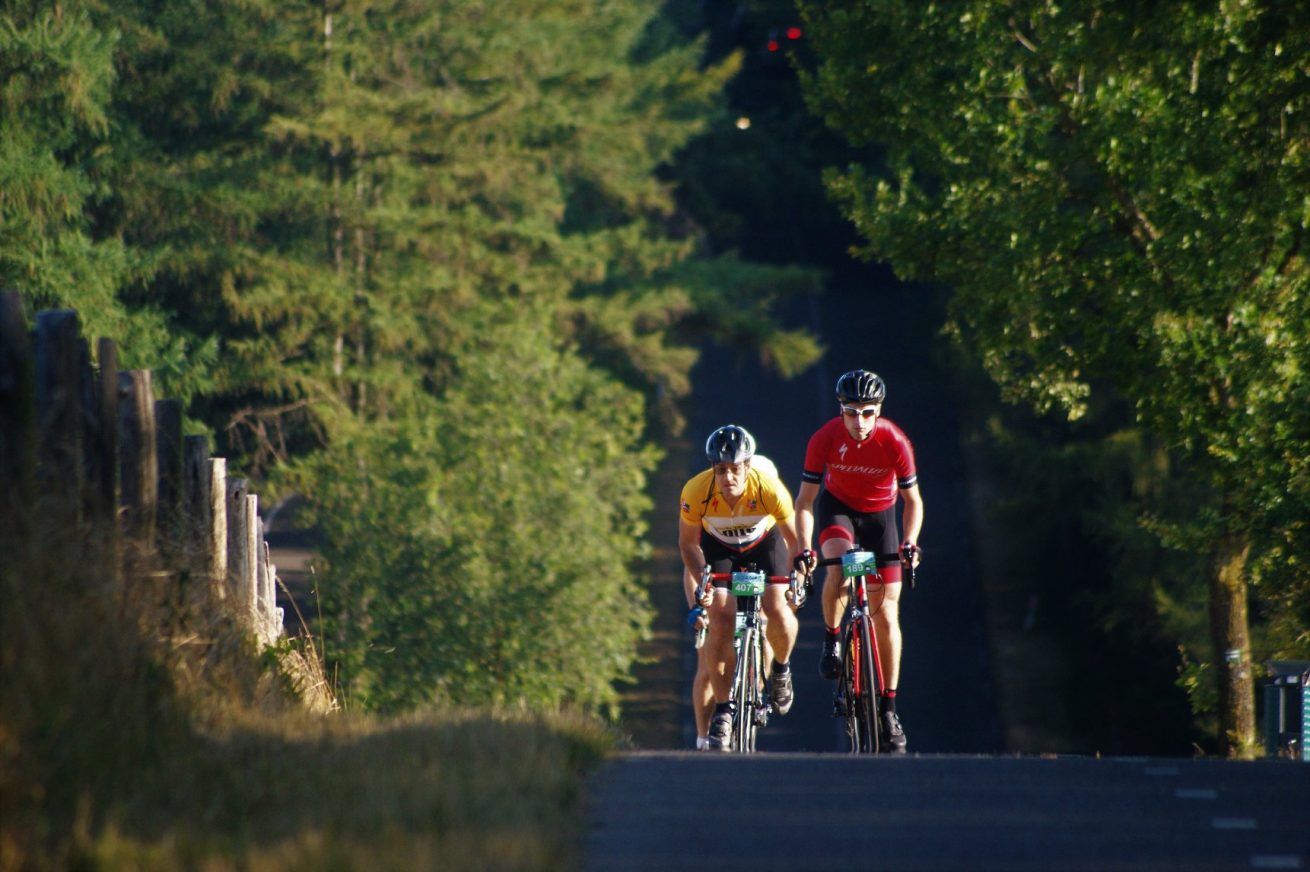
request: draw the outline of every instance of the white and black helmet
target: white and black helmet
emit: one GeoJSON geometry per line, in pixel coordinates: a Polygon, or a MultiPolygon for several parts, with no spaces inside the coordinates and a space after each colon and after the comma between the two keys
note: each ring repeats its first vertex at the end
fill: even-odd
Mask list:
{"type": "Polygon", "coordinates": [[[886,396],[886,386],[882,378],[870,371],[859,369],[844,373],[836,382],[836,396],[840,403],[864,403],[881,404],[886,396]]]}
{"type": "Polygon", "coordinates": [[[755,440],[745,428],[733,424],[729,424],[719,428],[709,435],[705,445],[706,457],[711,464],[725,463],[730,464],[740,463],[752,457],[755,452],[755,440]]]}

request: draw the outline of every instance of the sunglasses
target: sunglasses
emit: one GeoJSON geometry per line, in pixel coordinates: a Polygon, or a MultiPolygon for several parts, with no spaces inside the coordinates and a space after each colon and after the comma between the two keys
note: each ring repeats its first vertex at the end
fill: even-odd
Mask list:
{"type": "Polygon", "coordinates": [[[842,405],[841,408],[843,415],[853,417],[859,416],[868,419],[875,417],[880,410],[876,407],[872,408],[858,409],[853,407],[842,405]]]}

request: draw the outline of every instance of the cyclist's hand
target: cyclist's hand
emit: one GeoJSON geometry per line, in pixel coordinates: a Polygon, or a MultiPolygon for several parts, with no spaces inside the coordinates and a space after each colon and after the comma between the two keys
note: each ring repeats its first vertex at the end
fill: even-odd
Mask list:
{"type": "Polygon", "coordinates": [[[785,593],[786,600],[793,612],[797,612],[805,603],[809,593],[808,576],[799,576],[793,572],[792,580],[785,593]]]}
{"type": "Polygon", "coordinates": [[[698,631],[708,625],[708,619],[704,608],[699,605],[695,605],[687,612],[686,623],[693,633],[698,631]]]}
{"type": "Polygon", "coordinates": [[[697,590],[697,605],[702,608],[707,608],[712,604],[713,598],[713,585],[707,585],[703,588],[697,590]]]}
{"type": "Polygon", "coordinates": [[[813,550],[807,548],[798,553],[793,560],[793,566],[797,571],[808,575],[812,572],[817,564],[818,556],[813,550]]]}
{"type": "Polygon", "coordinates": [[[917,568],[921,562],[922,556],[922,550],[916,543],[907,541],[901,545],[900,550],[901,561],[903,565],[913,568],[917,568]]]}

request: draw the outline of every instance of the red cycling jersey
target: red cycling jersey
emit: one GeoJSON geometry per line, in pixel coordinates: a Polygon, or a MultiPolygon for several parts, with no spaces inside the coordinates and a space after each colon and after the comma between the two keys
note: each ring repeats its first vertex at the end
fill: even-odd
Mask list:
{"type": "Polygon", "coordinates": [[[904,432],[887,418],[879,418],[874,429],[863,442],[858,442],[851,437],[840,417],[835,417],[815,432],[808,443],[801,481],[823,484],[832,495],[854,510],[866,513],[879,512],[895,506],[898,488],[912,487],[917,481],[913,447],[904,432]]]}

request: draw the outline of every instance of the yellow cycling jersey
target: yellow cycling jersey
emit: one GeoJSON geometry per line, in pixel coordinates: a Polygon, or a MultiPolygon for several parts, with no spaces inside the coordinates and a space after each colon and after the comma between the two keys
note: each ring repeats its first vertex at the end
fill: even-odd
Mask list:
{"type": "Polygon", "coordinates": [[[688,523],[699,523],[704,531],[717,540],[732,548],[744,550],[755,544],[779,522],[786,522],[794,516],[793,500],[790,493],[777,477],[763,473],[753,465],[747,477],[745,488],[735,507],[730,508],[715,485],[713,470],[708,469],[689,480],[683,488],[680,503],[681,518],[688,523]]]}

